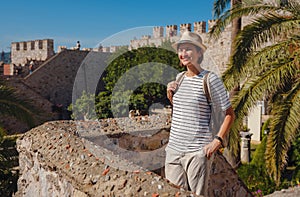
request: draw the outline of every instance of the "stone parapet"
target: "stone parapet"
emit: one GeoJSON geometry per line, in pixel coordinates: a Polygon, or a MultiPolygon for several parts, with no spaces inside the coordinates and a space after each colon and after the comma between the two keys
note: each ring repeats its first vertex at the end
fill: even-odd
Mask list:
{"type": "Polygon", "coordinates": [[[184,196],[190,196],[191,192],[181,190],[180,188],[176,187],[169,183],[163,178],[149,171],[142,169],[131,171],[121,170],[122,166],[135,165],[125,160],[120,160],[118,156],[103,148],[99,150],[97,156],[93,154],[87,147],[88,141],[77,136],[75,122],[49,122],[28,132],[16,142],[20,156],[20,169],[21,175],[18,181],[18,191],[15,196],[117,196],[173,196],[177,195],[184,196]],[[121,167],[119,168],[110,166],[111,162],[121,167]]]}
{"type": "MultiPolygon", "coordinates": [[[[196,195],[177,187],[169,182],[163,177],[136,164],[132,161],[127,160],[110,150],[79,136],[78,128],[94,129],[97,132],[101,133],[101,129],[98,124],[90,122],[60,121],[48,122],[27,132],[17,140],[17,148],[19,152],[20,174],[18,182],[18,191],[14,196],[123,196],[196,196],[196,195]]],[[[217,154],[213,163],[210,173],[209,188],[210,196],[224,196],[225,193],[231,196],[251,196],[251,194],[222,155],[217,154]]],[[[168,134],[161,138],[168,139],[168,134]]]]}

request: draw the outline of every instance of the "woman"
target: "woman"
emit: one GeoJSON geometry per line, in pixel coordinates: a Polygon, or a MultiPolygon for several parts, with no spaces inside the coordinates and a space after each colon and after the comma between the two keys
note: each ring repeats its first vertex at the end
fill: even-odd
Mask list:
{"type": "MultiPolygon", "coordinates": [[[[211,110],[203,90],[203,78],[209,71],[203,69],[201,65],[206,47],[202,42],[201,37],[197,34],[192,32],[186,31],[182,35],[179,41],[173,45],[178,54],[179,59],[182,66],[186,67],[186,72],[184,72],[182,80],[180,84],[176,81],[170,82],[167,87],[167,96],[173,105],[172,120],[169,142],[166,148],[166,155],[165,170],[166,178],[171,182],[186,189],[193,191],[198,195],[205,195],[209,165],[214,152],[215,152],[221,147],[223,139],[229,131],[229,129],[234,119],[234,112],[232,108],[226,91],[222,82],[215,73],[209,75],[210,92],[213,105],[218,105],[225,114],[225,118],[217,135],[214,137],[209,129],[211,110]]],[[[177,78],[182,74],[180,73],[177,78]]]]}

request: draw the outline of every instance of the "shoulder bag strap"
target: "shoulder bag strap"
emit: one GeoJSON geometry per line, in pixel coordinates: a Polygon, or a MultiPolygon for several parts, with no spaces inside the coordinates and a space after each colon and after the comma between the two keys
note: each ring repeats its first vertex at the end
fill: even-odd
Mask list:
{"type": "Polygon", "coordinates": [[[181,73],[179,77],[178,77],[176,81],[178,84],[176,89],[175,92],[177,91],[183,80],[184,76],[186,72],[187,71],[185,71],[181,73]]]}
{"type": "Polygon", "coordinates": [[[181,82],[182,83],[184,75],[186,72],[185,70],[184,72],[182,72],[176,81],[178,82],[178,86],[180,86],[181,82]]]}
{"type": "Polygon", "coordinates": [[[211,102],[211,99],[209,85],[209,80],[208,82],[209,78],[210,72],[209,72],[205,74],[203,81],[203,89],[207,99],[207,101],[210,105],[211,102]]]}

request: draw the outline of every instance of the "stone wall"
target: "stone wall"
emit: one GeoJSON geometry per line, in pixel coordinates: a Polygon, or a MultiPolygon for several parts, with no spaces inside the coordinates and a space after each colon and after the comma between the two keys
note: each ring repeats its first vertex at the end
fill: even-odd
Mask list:
{"type": "Polygon", "coordinates": [[[77,71],[88,52],[84,51],[69,50],[65,50],[57,54],[53,57],[47,61],[30,75],[24,78],[24,83],[34,91],[51,102],[54,103],[67,104],[71,103],[71,98],[74,79],[76,75],[77,71]]]}
{"type": "MultiPolygon", "coordinates": [[[[100,67],[104,64],[109,54],[110,53],[92,52],[88,51],[68,50],[63,50],[47,61],[30,75],[29,75],[24,79],[24,83],[34,91],[51,102],[55,104],[62,104],[67,107],[72,101],[72,93],[75,79],[78,71],[81,65],[83,64],[86,57],[90,57],[93,53],[96,57],[100,56],[100,61],[98,57],[97,66],[100,67]]],[[[90,75],[96,75],[100,73],[95,72],[91,74],[91,70],[89,72],[90,75]]],[[[93,76],[86,76],[86,79],[93,76]]]]}
{"type": "MultiPolygon", "coordinates": [[[[66,121],[48,122],[29,131],[17,140],[17,148],[19,152],[20,176],[18,182],[18,191],[14,196],[76,196],[80,197],[91,196],[197,196],[168,182],[164,177],[158,175],[152,171],[142,167],[131,160],[125,159],[115,152],[90,141],[85,137],[79,137],[84,130],[89,131],[89,135],[97,133],[100,135],[106,133],[110,133],[110,129],[100,129],[108,126],[111,121],[106,120],[100,123],[98,122],[82,122],[66,121]]],[[[209,186],[209,196],[251,196],[251,194],[222,155],[218,154],[211,167],[209,186]]],[[[140,125],[146,125],[145,121],[143,124],[136,124],[136,129],[140,125]]],[[[119,133],[114,130],[115,134],[119,133]]]]}

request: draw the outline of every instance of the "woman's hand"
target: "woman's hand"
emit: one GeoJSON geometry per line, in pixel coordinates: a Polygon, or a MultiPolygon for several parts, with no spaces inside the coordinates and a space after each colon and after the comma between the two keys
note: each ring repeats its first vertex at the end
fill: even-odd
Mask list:
{"type": "Polygon", "coordinates": [[[173,81],[167,84],[167,97],[170,101],[172,105],[173,103],[173,95],[176,89],[177,89],[178,83],[175,81],[173,81]]]}
{"type": "Polygon", "coordinates": [[[215,152],[220,148],[222,144],[219,140],[215,139],[214,140],[205,146],[204,149],[205,153],[207,158],[210,159],[210,158],[214,152],[215,152]]]}

